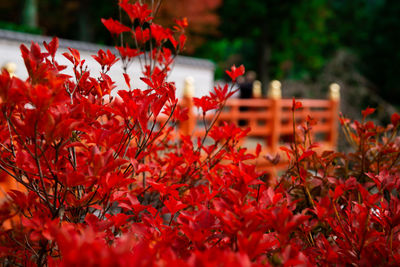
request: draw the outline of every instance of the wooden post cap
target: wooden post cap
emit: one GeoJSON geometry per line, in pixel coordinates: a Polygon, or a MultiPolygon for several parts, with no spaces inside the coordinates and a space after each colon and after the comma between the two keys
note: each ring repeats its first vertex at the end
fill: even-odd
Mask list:
{"type": "Polygon", "coordinates": [[[194,93],[194,81],[193,77],[189,76],[187,77],[186,77],[184,81],[183,96],[186,97],[192,97],[194,93]]]}
{"type": "Polygon", "coordinates": [[[259,80],[255,80],[253,83],[253,89],[252,87],[253,93],[253,97],[256,98],[262,98],[262,84],[259,80]]]}
{"type": "Polygon", "coordinates": [[[15,63],[11,62],[9,62],[5,63],[2,67],[2,69],[4,69],[9,73],[11,77],[15,76],[15,72],[17,68],[17,65],[15,63]]]}
{"type": "Polygon", "coordinates": [[[336,83],[332,83],[331,85],[330,83],[329,90],[329,98],[332,100],[340,100],[340,85],[336,83]]]}
{"type": "Polygon", "coordinates": [[[274,80],[270,82],[268,93],[268,97],[274,99],[280,99],[282,98],[281,87],[281,82],[277,80],[274,80]]]}

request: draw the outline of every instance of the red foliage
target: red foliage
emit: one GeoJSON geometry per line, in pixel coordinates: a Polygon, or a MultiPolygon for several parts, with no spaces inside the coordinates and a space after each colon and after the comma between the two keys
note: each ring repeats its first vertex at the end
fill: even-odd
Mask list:
{"type": "Polygon", "coordinates": [[[138,2],[137,2],[133,4],[129,3],[128,0],[121,0],[119,4],[123,9],[129,17],[132,23],[136,20],[138,20],[140,24],[142,24],[153,19],[153,18],[149,16],[152,14],[152,10],[148,9],[148,8],[147,4],[142,4],[138,2]]]}
{"type": "Polygon", "coordinates": [[[116,21],[111,18],[107,19],[101,19],[101,21],[111,34],[116,35],[118,35],[124,32],[129,32],[130,30],[130,28],[122,24],[118,21],[116,21]]]}
{"type": "MultiPolygon", "coordinates": [[[[11,179],[19,183],[21,190],[11,190],[0,206],[0,258],[3,265],[50,266],[216,266],[349,266],[396,266],[400,259],[400,163],[399,115],[394,114],[388,127],[377,126],[366,118],[374,111],[370,108],[363,112],[364,121],[351,123],[348,119],[341,119],[347,139],[354,148],[354,153],[345,154],[332,151],[318,152],[307,134],[316,121],[310,118],[306,121],[304,136],[289,146],[281,147],[292,160],[286,172],[272,184],[266,173],[260,172],[246,160],[258,158],[261,148],[253,155],[238,145],[247,132],[235,125],[215,123],[226,99],[232,95],[232,88],[217,86],[210,95],[194,100],[196,106],[202,109],[204,116],[209,110],[216,109],[214,120],[206,128],[205,136],[195,140],[177,133],[174,126],[187,117],[187,111],[179,106],[173,83],[166,80],[174,55],[182,49],[182,44],[171,46],[171,41],[182,37],[186,22],[180,21],[174,31],[150,25],[152,15],[145,6],[121,1],[121,5],[130,17],[130,27],[112,22],[111,33],[119,35],[124,27],[143,33],[147,30],[147,37],[135,41],[136,47],[118,47],[124,67],[135,57],[142,55],[149,64],[144,66],[142,79],[148,87],[142,89],[120,90],[115,98],[106,98],[114,88],[113,82],[106,73],[118,59],[108,51],[100,51],[94,57],[103,68],[99,77],[92,77],[78,51],[71,49],[63,55],[72,63],[74,78],[59,72],[67,67],[56,63],[57,38],[45,45],[46,53],[34,42],[30,48],[22,45],[21,52],[30,77],[24,81],[3,71],[0,76],[0,165],[2,180],[11,179]],[[147,50],[151,41],[154,50],[147,50]]],[[[243,66],[227,71],[233,81],[244,72],[243,66]]],[[[293,113],[302,103],[293,100],[293,113]]],[[[129,76],[124,72],[125,80],[129,86],[129,76]]],[[[272,162],[280,160],[269,157],[272,162]]],[[[139,38],[137,34],[129,37],[139,38]]]]}
{"type": "Polygon", "coordinates": [[[238,77],[244,74],[245,70],[244,66],[242,65],[238,67],[237,68],[234,64],[231,68],[231,71],[229,71],[227,70],[226,72],[232,80],[234,82],[236,81],[237,77],[238,77]]]}

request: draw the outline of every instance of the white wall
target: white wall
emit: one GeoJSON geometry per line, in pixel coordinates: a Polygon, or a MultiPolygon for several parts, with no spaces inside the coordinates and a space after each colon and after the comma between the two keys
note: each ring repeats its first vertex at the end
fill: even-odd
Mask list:
{"type": "MultiPolygon", "coordinates": [[[[196,64],[196,59],[188,58],[183,58],[183,60],[177,60],[169,76],[169,81],[174,81],[177,89],[176,96],[181,98],[184,81],[185,78],[189,76],[193,77],[195,90],[194,96],[199,97],[205,95],[213,88],[214,80],[214,68],[200,64],[196,64]]],[[[16,75],[23,79],[27,78],[27,72],[20,51],[20,42],[11,40],[0,39],[0,66],[2,66],[9,61],[17,64],[16,75]]],[[[132,88],[145,88],[140,78],[141,71],[139,61],[135,60],[128,69],[128,73],[131,78],[131,84],[132,88]]],[[[123,89],[127,89],[122,73],[123,74],[120,60],[113,66],[108,74],[116,83],[118,90],[123,89]]],[[[92,76],[96,77],[99,76],[100,70],[100,65],[90,56],[97,53],[80,50],[81,59],[85,59],[92,76]]],[[[69,50],[61,48],[58,51],[56,58],[59,63],[60,64],[68,66],[67,74],[72,74],[72,64],[61,54],[69,50]]],[[[31,43],[25,43],[25,45],[29,47],[31,43]]],[[[40,47],[44,50],[43,46],[40,47]]]]}

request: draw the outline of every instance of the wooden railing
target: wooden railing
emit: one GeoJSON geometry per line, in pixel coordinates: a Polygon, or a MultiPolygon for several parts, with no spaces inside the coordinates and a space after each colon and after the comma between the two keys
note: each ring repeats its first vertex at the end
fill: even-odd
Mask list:
{"type": "MultiPolygon", "coordinates": [[[[243,145],[248,145],[250,150],[255,147],[255,143],[260,143],[263,148],[263,153],[274,155],[279,152],[279,147],[285,143],[293,142],[293,118],[292,107],[293,99],[281,99],[281,86],[279,81],[273,81],[270,85],[268,93],[268,98],[248,99],[232,99],[228,100],[218,119],[218,123],[224,121],[234,123],[242,127],[250,127],[250,131],[243,145]]],[[[296,125],[300,125],[306,121],[308,116],[317,121],[316,125],[312,126],[311,137],[313,141],[319,143],[321,150],[332,150],[336,148],[338,135],[338,121],[340,94],[340,87],[336,84],[331,84],[328,99],[295,99],[302,103],[302,107],[296,111],[294,117],[296,125]]],[[[205,134],[204,121],[209,124],[216,114],[212,113],[206,114],[205,119],[193,109],[193,106],[191,94],[193,90],[190,80],[185,83],[184,95],[181,102],[182,106],[189,108],[189,119],[179,126],[181,133],[194,136],[202,136],[205,134]]],[[[261,169],[269,165],[265,159],[259,159],[257,163],[261,169]]]]}

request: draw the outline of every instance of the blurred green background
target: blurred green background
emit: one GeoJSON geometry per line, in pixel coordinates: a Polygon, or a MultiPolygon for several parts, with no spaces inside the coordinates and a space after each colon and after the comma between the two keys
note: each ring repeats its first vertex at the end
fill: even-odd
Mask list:
{"type": "MultiPolygon", "coordinates": [[[[233,64],[244,64],[248,70],[255,70],[263,84],[265,93],[268,82],[273,79],[278,79],[295,85],[291,94],[308,97],[319,96],[328,83],[339,81],[349,92],[351,98],[356,98],[363,105],[373,105],[371,98],[398,107],[400,103],[400,90],[398,80],[400,76],[400,1],[395,0],[221,0],[164,0],[158,15],[159,23],[171,21],[173,17],[189,17],[189,45],[186,51],[186,55],[208,58],[216,63],[216,79],[224,79],[224,69],[233,64]],[[302,86],[316,90],[301,91],[302,86]]],[[[21,0],[17,1],[1,1],[0,5],[1,15],[0,28],[28,32],[111,45],[113,41],[100,22],[100,18],[118,17],[117,0],[21,0]]]]}

